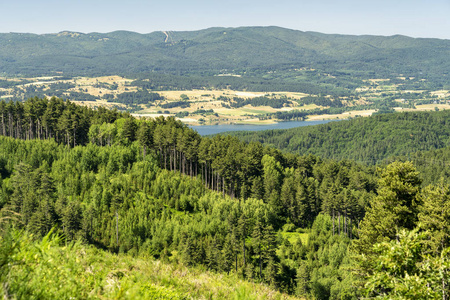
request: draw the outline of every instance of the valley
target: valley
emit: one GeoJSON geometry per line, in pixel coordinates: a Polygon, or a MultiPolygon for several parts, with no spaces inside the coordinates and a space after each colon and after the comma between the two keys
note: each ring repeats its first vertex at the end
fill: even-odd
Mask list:
{"type": "MultiPolygon", "coordinates": [[[[345,119],[368,116],[378,112],[446,110],[450,108],[450,92],[446,90],[407,90],[402,82],[393,84],[390,79],[375,79],[364,81],[361,85],[350,92],[350,96],[317,95],[298,92],[267,92],[209,88],[178,90],[167,90],[147,89],[142,83],[151,83],[151,79],[140,81],[119,76],[85,77],[56,77],[32,77],[28,78],[8,77],[0,78],[0,91],[1,99],[10,100],[22,100],[32,97],[43,97],[50,98],[54,96],[69,100],[77,104],[94,108],[99,106],[122,111],[128,111],[137,117],[173,116],[185,123],[192,125],[251,124],[269,124],[282,121],[297,120],[316,120],[345,119]]],[[[402,81],[415,79],[398,78],[402,81]]]]}
{"type": "Polygon", "coordinates": [[[157,31],[146,34],[124,31],[82,33],[67,31],[52,34],[0,33],[0,297],[7,299],[418,299],[448,299],[450,294],[450,173],[450,40],[401,36],[343,35],[258,26],[233,28],[217,27],[193,31],[157,31]]]}

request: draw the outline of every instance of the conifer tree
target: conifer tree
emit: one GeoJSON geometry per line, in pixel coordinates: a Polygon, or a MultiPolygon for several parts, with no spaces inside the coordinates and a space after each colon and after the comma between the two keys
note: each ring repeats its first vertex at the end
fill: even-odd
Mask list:
{"type": "Polygon", "coordinates": [[[437,254],[441,253],[446,248],[450,246],[450,186],[444,183],[442,178],[441,180],[436,186],[428,186],[422,190],[419,196],[422,204],[420,208],[420,212],[418,216],[419,222],[419,227],[430,232],[430,239],[429,243],[433,251],[437,254]]]}
{"type": "Polygon", "coordinates": [[[418,203],[419,199],[416,197],[419,190],[421,181],[418,173],[411,162],[394,162],[387,166],[385,169],[381,170],[378,192],[378,196],[373,199],[369,208],[360,226],[359,239],[355,240],[353,244],[353,249],[360,255],[359,266],[364,277],[371,273],[376,262],[376,257],[372,247],[375,244],[398,239],[397,233],[403,229],[413,229],[417,223],[418,203]]]}

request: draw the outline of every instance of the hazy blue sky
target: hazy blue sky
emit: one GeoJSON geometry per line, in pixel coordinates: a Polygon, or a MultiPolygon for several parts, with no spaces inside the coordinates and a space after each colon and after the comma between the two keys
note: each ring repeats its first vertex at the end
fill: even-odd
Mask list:
{"type": "Polygon", "coordinates": [[[84,32],[109,32],[117,30],[126,30],[146,33],[162,30],[194,30],[212,27],[267,26],[272,25],[305,31],[315,31],[327,33],[387,35],[401,34],[416,37],[432,37],[450,39],[450,0],[380,0],[376,1],[354,0],[312,0],[306,1],[268,0],[230,0],[226,1],[196,0],[170,0],[150,1],[128,0],[0,0],[0,32],[56,33],[65,30],[84,32]]]}

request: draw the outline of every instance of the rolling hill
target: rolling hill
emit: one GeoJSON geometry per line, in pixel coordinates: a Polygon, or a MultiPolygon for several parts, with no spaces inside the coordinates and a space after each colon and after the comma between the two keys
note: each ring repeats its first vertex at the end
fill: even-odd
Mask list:
{"type": "Polygon", "coordinates": [[[380,163],[384,160],[394,156],[407,156],[414,152],[440,149],[450,146],[450,133],[448,129],[449,110],[435,112],[409,112],[386,114],[380,114],[365,118],[361,118],[312,126],[280,130],[271,130],[252,132],[232,132],[226,133],[247,142],[257,141],[265,145],[274,147],[285,151],[302,155],[311,154],[338,160],[348,159],[370,164],[380,163]]]}
{"type": "Polygon", "coordinates": [[[197,31],[181,32],[154,32],[145,34],[123,31],[107,33],[90,33],[62,32],[55,34],[0,33],[0,68],[5,75],[37,75],[63,73],[72,75],[125,74],[159,72],[165,72],[177,74],[216,74],[230,72],[263,72],[297,68],[319,68],[344,72],[370,72],[381,76],[387,74],[417,74],[446,77],[449,68],[450,40],[419,39],[402,36],[364,36],[334,35],[299,31],[276,27],[243,27],[239,28],[211,28],[197,31]]]}

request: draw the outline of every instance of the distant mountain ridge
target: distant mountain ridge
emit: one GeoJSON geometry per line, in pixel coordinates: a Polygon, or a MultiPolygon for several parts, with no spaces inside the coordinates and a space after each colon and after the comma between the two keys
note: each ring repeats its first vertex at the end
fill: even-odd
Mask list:
{"type": "Polygon", "coordinates": [[[41,75],[59,73],[75,75],[100,75],[155,72],[188,73],[205,73],[212,74],[227,70],[273,70],[298,67],[327,68],[343,70],[367,71],[383,74],[395,71],[399,73],[412,73],[417,72],[447,75],[450,65],[450,40],[412,38],[398,35],[386,37],[382,36],[360,36],[325,34],[314,32],[305,32],[277,27],[242,27],[238,28],[211,28],[197,31],[157,32],[146,34],[124,31],[118,31],[107,33],[81,33],[66,31],[54,34],[0,33],[0,73],[41,75]]]}

